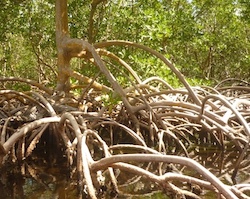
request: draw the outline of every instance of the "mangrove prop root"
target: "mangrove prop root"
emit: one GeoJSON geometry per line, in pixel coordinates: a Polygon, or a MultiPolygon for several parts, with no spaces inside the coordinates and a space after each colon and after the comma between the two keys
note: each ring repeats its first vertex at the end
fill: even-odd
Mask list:
{"type": "MultiPolygon", "coordinates": [[[[220,83],[216,88],[204,87],[191,87],[180,72],[164,57],[150,48],[130,42],[116,41],[99,43],[93,46],[86,42],[72,39],[66,41],[65,46],[70,49],[77,45],[80,50],[86,49],[92,56],[80,56],[95,64],[104,73],[112,88],[98,83],[81,75],[70,69],[64,71],[67,75],[89,84],[89,90],[83,95],[63,95],[58,98],[53,94],[51,90],[33,81],[20,78],[1,78],[0,81],[19,81],[37,87],[36,91],[21,92],[8,89],[0,90],[0,162],[2,167],[9,162],[23,161],[26,159],[31,158],[36,148],[49,141],[44,139],[42,143],[38,144],[49,133],[57,138],[56,145],[67,158],[68,166],[80,174],[78,179],[82,190],[84,189],[91,199],[97,198],[101,187],[111,185],[117,194],[126,194],[121,181],[124,177],[121,172],[126,172],[135,176],[139,176],[138,180],[146,179],[168,195],[175,194],[196,198],[200,197],[198,192],[194,191],[192,187],[199,186],[205,195],[209,191],[229,199],[249,197],[249,185],[245,182],[236,183],[237,175],[242,172],[249,173],[249,144],[250,130],[249,126],[250,108],[249,89],[245,86],[220,87],[220,83]],[[163,61],[177,76],[183,84],[184,88],[175,89],[167,82],[157,77],[153,77],[143,81],[139,77],[129,64],[107,50],[102,50],[112,45],[129,46],[142,49],[163,61]],[[122,88],[100,57],[105,56],[121,64],[136,81],[126,88],[122,88]],[[224,160],[219,161],[220,157],[211,157],[212,163],[216,163],[220,172],[213,173],[211,168],[204,166],[199,152],[208,151],[207,145],[222,151],[229,164],[223,164],[224,160]],[[103,101],[111,91],[110,101],[116,96],[120,97],[117,102],[109,103],[103,101]],[[228,182],[226,186],[222,181],[227,175],[231,175],[235,184],[228,182]],[[236,151],[237,155],[230,159],[232,153],[236,151]]],[[[134,182],[127,174],[124,184],[134,182]]]]}

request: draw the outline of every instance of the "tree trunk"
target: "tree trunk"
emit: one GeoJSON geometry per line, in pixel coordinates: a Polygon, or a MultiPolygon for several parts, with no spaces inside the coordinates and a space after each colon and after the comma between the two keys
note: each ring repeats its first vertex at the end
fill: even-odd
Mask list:
{"type": "Polygon", "coordinates": [[[68,40],[69,39],[68,22],[67,1],[68,0],[56,0],[56,40],[57,50],[58,56],[57,54],[58,61],[57,66],[58,64],[58,71],[57,84],[56,91],[60,91],[59,92],[63,91],[66,93],[68,92],[70,88],[69,77],[66,73],[62,72],[66,69],[70,67],[70,60],[71,58],[67,52],[64,47],[64,42],[68,40]]]}

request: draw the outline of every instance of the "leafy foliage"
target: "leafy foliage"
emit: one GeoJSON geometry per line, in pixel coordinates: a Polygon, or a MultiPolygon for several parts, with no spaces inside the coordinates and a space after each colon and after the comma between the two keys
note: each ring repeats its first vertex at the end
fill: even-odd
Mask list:
{"type": "MultiPolygon", "coordinates": [[[[122,0],[102,1],[98,5],[91,1],[69,0],[69,23],[71,36],[77,38],[85,38],[94,43],[100,41],[118,39],[133,41],[149,46],[162,53],[174,63],[175,63],[185,76],[192,79],[194,84],[212,82],[216,82],[223,79],[233,77],[248,80],[250,75],[249,66],[250,61],[249,52],[249,35],[250,28],[249,17],[250,3],[245,0],[236,1],[232,0],[221,0],[217,1],[195,0],[190,1],[184,0],[160,1],[156,0],[150,1],[134,0],[126,1],[122,0]]],[[[1,19],[0,26],[0,37],[1,47],[0,52],[1,74],[5,76],[16,76],[27,77],[52,84],[55,80],[56,51],[55,44],[54,1],[43,0],[33,1],[12,1],[8,0],[0,3],[2,8],[0,14],[1,19]]],[[[118,48],[111,50],[132,65],[142,79],[154,75],[158,75],[177,84],[176,79],[162,64],[149,58],[147,54],[137,51],[132,48],[122,49],[118,48]]],[[[72,62],[72,67],[84,74],[94,76],[98,70],[93,67],[87,67],[84,63],[72,62]]],[[[119,76],[120,72],[114,73],[119,76]]]]}
{"type": "MultiPolygon", "coordinates": [[[[68,35],[67,1],[56,0],[56,40],[58,56],[58,75],[57,88],[53,90],[43,85],[46,81],[52,85],[56,75],[54,54],[55,44],[52,17],[53,2],[38,0],[31,2],[17,0],[1,3],[9,11],[1,13],[2,17],[13,19],[6,23],[6,31],[2,36],[2,48],[0,52],[4,67],[1,71],[3,75],[12,75],[16,77],[0,77],[1,82],[16,81],[25,82],[28,86],[13,85],[16,90],[28,90],[32,88],[30,92],[20,92],[9,89],[0,90],[2,108],[1,113],[1,128],[0,163],[20,161],[29,158],[33,163],[36,158],[31,157],[40,149],[45,163],[61,165],[57,155],[62,155],[63,161],[72,170],[71,177],[77,176],[80,197],[96,198],[110,187],[115,196],[121,193],[117,178],[125,179],[114,168],[146,177],[163,189],[169,195],[198,198],[202,191],[199,186],[195,189],[190,185],[195,184],[222,195],[226,198],[238,198],[238,195],[245,197],[244,192],[249,190],[249,186],[243,183],[238,190],[236,182],[226,185],[195,160],[204,161],[195,153],[201,150],[192,151],[196,144],[217,147],[224,151],[237,149],[237,156],[229,161],[234,165],[232,171],[227,169],[228,163],[218,167],[220,171],[215,173],[224,175],[223,170],[232,175],[232,180],[236,180],[237,171],[246,169],[240,164],[248,159],[248,148],[250,132],[249,124],[249,90],[247,81],[239,81],[244,86],[220,87],[225,81],[215,87],[191,87],[181,73],[187,75],[194,85],[222,78],[248,74],[247,65],[249,63],[247,25],[248,6],[240,1],[186,1],[182,0],[166,2],[160,1],[107,1],[103,0],[83,1],[70,1],[69,22],[71,36],[68,35]],[[132,42],[121,41],[97,42],[119,38],[145,44],[151,48],[132,42]],[[176,89],[171,86],[178,86],[179,80],[185,88],[176,89]],[[38,78],[38,82],[17,76],[38,78]],[[168,61],[165,56],[175,63],[177,68],[168,61]],[[146,77],[159,75],[168,81],[155,77],[146,77]],[[179,166],[171,169],[169,163],[179,166]],[[183,183],[171,184],[175,180],[189,184],[183,183]],[[77,38],[87,37],[88,42],[77,38]],[[84,62],[73,58],[85,58],[84,62]],[[88,85],[77,85],[81,81],[88,85]],[[199,172],[199,178],[192,174],[199,172]],[[133,154],[127,154],[132,148],[133,154]],[[151,162],[148,166],[142,162],[151,162]],[[10,10],[14,7],[13,16],[10,10]],[[40,91],[35,93],[34,88],[40,91]],[[192,168],[186,171],[187,166],[192,168]]],[[[28,168],[21,171],[28,171],[35,180],[42,174],[28,168]]],[[[145,183],[140,183],[137,191],[143,188],[145,183]]],[[[155,188],[147,182],[151,192],[155,188]]],[[[17,190],[24,192],[21,185],[17,190]]],[[[209,158],[208,162],[217,162],[209,158]]]]}

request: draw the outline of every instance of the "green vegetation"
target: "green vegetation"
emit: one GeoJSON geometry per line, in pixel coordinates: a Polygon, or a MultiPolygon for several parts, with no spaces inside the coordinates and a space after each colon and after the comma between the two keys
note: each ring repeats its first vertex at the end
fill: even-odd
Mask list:
{"type": "Polygon", "coordinates": [[[42,190],[36,193],[45,197],[65,197],[69,191],[73,198],[165,198],[220,198],[237,199],[249,198],[249,185],[250,145],[249,50],[249,23],[250,3],[243,1],[174,0],[170,1],[114,0],[80,0],[33,0],[6,0],[1,2],[0,23],[0,83],[0,175],[0,190],[4,198],[26,198],[30,191],[42,185],[42,190]],[[34,181],[38,186],[30,186],[34,181]]]}
{"type": "MultiPolygon", "coordinates": [[[[146,45],[162,53],[173,62],[190,81],[194,85],[215,83],[227,78],[237,78],[249,81],[250,73],[249,67],[250,61],[249,53],[250,49],[250,3],[245,0],[221,0],[217,1],[197,0],[189,1],[185,0],[157,1],[128,0],[102,1],[98,4],[90,3],[93,1],[69,0],[69,25],[71,37],[76,38],[86,38],[91,44],[100,41],[119,39],[132,41],[146,45]]],[[[56,70],[55,23],[55,2],[50,0],[41,0],[31,1],[19,0],[13,1],[7,0],[1,2],[0,23],[0,40],[1,44],[0,53],[0,72],[2,76],[13,76],[33,79],[51,86],[55,84],[56,70]]],[[[116,48],[111,50],[121,58],[128,62],[142,79],[157,75],[172,83],[178,85],[174,76],[160,63],[143,52],[132,48],[124,49],[116,48]]],[[[87,67],[83,61],[72,62],[73,68],[86,75],[94,77],[97,69],[93,67],[87,67]]],[[[122,75],[120,71],[114,75],[122,75]]],[[[100,78],[101,82],[105,81],[100,78]]],[[[124,85],[128,84],[124,81],[124,85]]]]}

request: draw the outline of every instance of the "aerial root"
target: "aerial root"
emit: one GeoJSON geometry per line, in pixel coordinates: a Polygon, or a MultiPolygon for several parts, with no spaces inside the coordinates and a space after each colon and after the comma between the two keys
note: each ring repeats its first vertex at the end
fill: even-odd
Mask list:
{"type": "MultiPolygon", "coordinates": [[[[77,164],[78,172],[82,172],[82,176],[81,180],[87,188],[88,195],[92,198],[97,198],[98,190],[105,182],[94,178],[110,178],[113,185],[118,193],[123,194],[119,189],[119,179],[115,173],[115,170],[125,171],[147,179],[156,184],[160,189],[168,193],[178,194],[195,198],[199,198],[200,193],[196,193],[178,186],[176,182],[192,186],[199,186],[201,190],[206,189],[214,192],[218,192],[226,198],[242,198],[246,197],[244,192],[249,190],[249,185],[238,185],[229,186],[222,183],[218,178],[197,162],[187,157],[183,157],[175,155],[163,155],[160,147],[158,151],[148,146],[149,140],[143,137],[145,134],[139,135],[128,127],[109,118],[94,116],[95,115],[77,111],[67,112],[58,114],[53,107],[53,100],[47,99],[37,93],[29,95],[9,90],[3,90],[0,95],[4,98],[11,94],[14,97],[8,101],[10,109],[7,109],[6,103],[2,110],[5,115],[0,119],[5,122],[1,126],[1,154],[2,164],[7,161],[9,153],[18,142],[18,146],[22,146],[23,153],[13,153],[18,155],[16,159],[22,160],[32,155],[32,153],[43,134],[51,125],[55,127],[64,144],[66,154],[68,157],[69,165],[73,166],[75,157],[77,157],[77,164]],[[178,172],[161,172],[161,175],[151,171],[150,167],[144,168],[141,167],[143,162],[147,162],[161,164],[173,164],[178,172]],[[118,128],[124,136],[134,144],[122,144],[111,142],[110,137],[119,136],[116,132],[112,131],[113,136],[101,133],[103,127],[114,128],[118,128]],[[183,169],[179,170],[177,168],[183,168],[197,171],[201,177],[189,176],[183,173],[183,169]],[[15,130],[12,126],[11,122],[18,122],[19,121],[26,123],[15,130]],[[49,117],[43,117],[38,113],[37,108],[50,115],[49,117]],[[37,107],[33,112],[27,112],[26,106],[37,107]],[[130,148],[134,153],[130,154],[126,152],[130,148]],[[122,155],[117,154],[118,151],[124,151],[122,155]],[[103,140],[109,138],[109,143],[103,140]],[[97,146],[98,151],[92,149],[97,146]],[[104,171],[109,171],[103,176],[104,171]],[[35,115],[32,120],[31,114],[35,115]],[[11,116],[11,112],[16,114],[11,116]],[[95,129],[89,129],[90,126],[95,129]]],[[[200,129],[203,124],[198,122],[198,118],[204,118],[203,122],[210,122],[218,110],[212,112],[211,105],[214,101],[209,101],[209,106],[205,106],[205,101],[212,99],[216,99],[216,107],[222,101],[221,108],[225,112],[217,117],[215,124],[220,124],[212,130],[218,129],[222,123],[224,125],[220,130],[224,132],[225,138],[228,134],[232,134],[244,140],[248,138],[248,130],[244,124],[245,120],[240,111],[228,103],[224,106],[226,100],[221,100],[221,96],[213,96],[205,98],[200,109],[187,102],[152,102],[148,104],[162,115],[157,119],[161,119],[162,123],[155,120],[154,125],[158,127],[159,133],[162,132],[171,139],[175,140],[176,146],[181,143],[179,139],[183,133],[189,132],[188,145],[182,143],[181,148],[186,152],[184,154],[188,155],[188,148],[185,147],[192,144],[192,136],[200,129]],[[239,118],[237,125],[232,126],[226,123],[225,118],[223,114],[227,115],[227,120],[230,121],[229,111],[239,118]],[[233,127],[238,127],[240,124],[246,131],[243,135],[234,133],[233,127]],[[172,122],[167,115],[174,116],[175,110],[177,111],[174,123],[180,123],[174,126],[172,122]],[[196,120],[196,130],[190,128],[196,120]],[[168,125],[168,131],[164,130],[161,125],[168,125]],[[163,110],[169,110],[164,115],[163,110]],[[219,118],[224,118],[224,121],[219,121],[219,118]],[[171,109],[167,108],[171,105],[171,109]],[[197,113],[197,117],[193,116],[197,113]]],[[[167,153],[166,142],[164,136],[156,136],[155,139],[165,147],[164,153],[167,153]]],[[[246,154],[247,149],[243,149],[242,153],[246,154]]],[[[244,146],[240,140],[239,146],[244,146]]],[[[139,110],[144,110],[142,105],[139,110]]],[[[211,122],[206,124],[211,127],[211,122]]],[[[244,156],[240,156],[242,162],[244,156]]],[[[3,104],[7,102],[2,100],[3,104]]],[[[227,137],[231,139],[232,135],[227,137]]],[[[238,169],[238,163],[235,169],[238,169]]]]}
{"type": "Polygon", "coordinates": [[[38,147],[47,147],[46,135],[53,136],[56,140],[51,147],[52,151],[57,147],[66,158],[68,167],[72,169],[72,181],[77,172],[80,194],[86,193],[91,198],[98,198],[98,194],[105,194],[102,188],[107,187],[111,189],[117,194],[130,194],[127,188],[131,185],[140,184],[138,190],[150,184],[149,191],[161,190],[166,195],[174,194],[183,197],[200,198],[211,192],[216,196],[230,199],[247,198],[250,190],[248,182],[236,182],[237,176],[244,172],[249,179],[249,144],[250,130],[249,126],[250,110],[249,88],[245,86],[222,87],[220,83],[216,88],[204,87],[191,87],[180,72],[162,55],[147,47],[130,42],[118,41],[98,43],[94,47],[87,43],[79,40],[68,41],[85,45],[92,57],[84,57],[99,67],[110,83],[112,87],[103,86],[92,79],[88,79],[72,70],[64,72],[81,81],[86,81],[92,85],[82,96],[63,95],[59,97],[49,89],[33,81],[16,78],[0,78],[0,82],[9,81],[20,81],[35,87],[34,91],[21,92],[8,89],[0,90],[0,156],[1,166],[11,162],[32,161],[38,147]],[[158,58],[177,75],[184,87],[176,89],[162,79],[155,77],[142,81],[129,64],[103,48],[113,45],[122,45],[142,49],[158,58]],[[124,67],[136,82],[124,89],[103,62],[100,56],[105,56],[116,61],[124,67]],[[102,100],[109,95],[99,92],[100,88],[108,92],[113,92],[109,97],[109,101],[118,96],[118,100],[113,103],[105,104],[102,100]],[[208,153],[212,147],[215,151],[205,160],[201,153],[208,153]],[[225,185],[221,180],[227,181],[225,185]]]}

